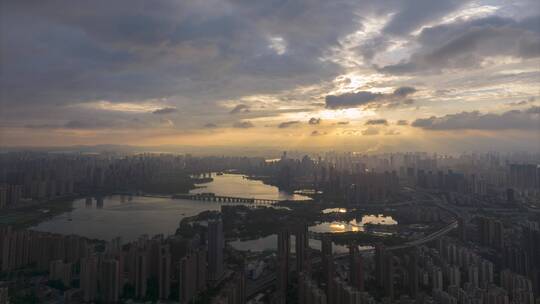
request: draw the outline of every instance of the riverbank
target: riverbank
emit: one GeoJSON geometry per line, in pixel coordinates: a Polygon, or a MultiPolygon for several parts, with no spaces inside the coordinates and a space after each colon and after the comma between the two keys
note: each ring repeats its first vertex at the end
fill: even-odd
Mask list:
{"type": "Polygon", "coordinates": [[[21,207],[16,209],[5,209],[0,212],[0,225],[9,225],[18,228],[26,228],[31,227],[39,223],[58,215],[72,210],[72,204],[75,199],[79,198],[79,196],[69,196],[71,197],[66,197],[54,199],[44,202],[21,207]]]}

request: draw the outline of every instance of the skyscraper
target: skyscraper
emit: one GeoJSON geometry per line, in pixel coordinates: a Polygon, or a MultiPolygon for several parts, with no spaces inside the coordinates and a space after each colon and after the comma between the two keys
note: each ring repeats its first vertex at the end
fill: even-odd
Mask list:
{"type": "Polygon", "coordinates": [[[146,296],[147,286],[147,252],[143,249],[139,249],[137,252],[135,262],[135,294],[136,298],[142,298],[146,296]]]}
{"type": "Polygon", "coordinates": [[[159,248],[159,264],[158,273],[159,295],[159,299],[168,299],[170,294],[171,275],[170,271],[171,267],[171,258],[170,249],[168,244],[162,244],[159,248]]]}
{"type": "Polygon", "coordinates": [[[206,248],[199,248],[195,253],[197,257],[196,268],[196,275],[197,289],[198,291],[202,291],[206,290],[207,284],[206,279],[207,281],[207,252],[206,248]]]}
{"type": "Polygon", "coordinates": [[[179,270],[179,301],[181,304],[188,303],[196,296],[197,292],[197,283],[196,279],[197,265],[197,259],[196,255],[189,254],[180,259],[179,270]]]}
{"type": "Polygon", "coordinates": [[[83,293],[83,300],[86,302],[90,302],[96,300],[97,286],[97,258],[93,256],[92,257],[82,258],[80,264],[80,287],[83,293]]]}
{"type": "Polygon", "coordinates": [[[301,223],[295,230],[295,242],[296,264],[296,269],[298,273],[305,271],[306,262],[308,262],[309,250],[309,242],[308,227],[306,223],[301,223]]]}
{"type": "Polygon", "coordinates": [[[385,264],[385,249],[384,245],[380,244],[376,244],[375,249],[375,275],[377,284],[380,288],[384,286],[385,264]]]}
{"type": "Polygon", "coordinates": [[[355,243],[349,246],[349,255],[350,263],[349,275],[350,285],[354,287],[360,291],[364,291],[364,282],[363,261],[362,257],[359,253],[358,247],[355,243]]]}
{"type": "Polygon", "coordinates": [[[215,282],[220,280],[223,274],[223,253],[224,245],[223,226],[221,218],[209,221],[208,226],[208,267],[209,279],[215,282]]]}
{"type": "Polygon", "coordinates": [[[65,285],[63,286],[69,287],[71,284],[72,274],[73,270],[72,263],[65,263],[61,260],[55,260],[50,262],[50,280],[56,280],[60,281],[65,285]]]}
{"type": "Polygon", "coordinates": [[[279,295],[282,299],[286,296],[289,276],[289,268],[290,246],[290,232],[286,229],[284,229],[279,232],[278,237],[278,285],[277,290],[279,295]]]}
{"type": "Polygon", "coordinates": [[[409,293],[412,298],[416,298],[418,294],[419,282],[418,256],[418,250],[415,246],[409,256],[408,270],[409,278],[409,293]]]}
{"type": "Polygon", "coordinates": [[[394,297],[394,273],[393,256],[390,252],[386,252],[384,259],[384,287],[385,297],[387,297],[393,301],[394,297]]]}
{"type": "Polygon", "coordinates": [[[101,267],[100,271],[101,273],[100,288],[100,292],[104,303],[114,303],[118,301],[120,290],[119,277],[120,273],[119,264],[117,260],[113,259],[108,259],[101,262],[101,267]]]}

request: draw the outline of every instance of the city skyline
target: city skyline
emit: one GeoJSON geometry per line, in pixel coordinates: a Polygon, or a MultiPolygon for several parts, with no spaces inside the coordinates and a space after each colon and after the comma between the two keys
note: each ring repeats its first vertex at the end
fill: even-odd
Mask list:
{"type": "Polygon", "coordinates": [[[540,304],[540,0],[263,0],[69,0],[0,0],[0,304],[127,304],[146,303],[191,304],[540,304]]]}
{"type": "Polygon", "coordinates": [[[0,148],[115,144],[143,147],[214,147],[216,151],[259,149],[345,150],[363,152],[419,151],[442,152],[483,151],[540,151],[540,96],[539,92],[540,52],[540,5],[535,1],[437,1],[412,0],[408,1],[306,1],[253,3],[241,1],[154,2],[134,1],[98,2],[58,1],[44,3],[3,1],[1,13],[2,67],[0,71],[1,106],[0,148]]]}
{"type": "Polygon", "coordinates": [[[314,156],[284,151],[280,158],[269,160],[263,157],[213,156],[161,153],[54,153],[23,151],[0,153],[0,303],[99,303],[314,304],[428,304],[441,303],[474,304],[540,304],[540,153],[475,153],[453,156],[421,152],[373,154],[330,152],[314,156]]]}

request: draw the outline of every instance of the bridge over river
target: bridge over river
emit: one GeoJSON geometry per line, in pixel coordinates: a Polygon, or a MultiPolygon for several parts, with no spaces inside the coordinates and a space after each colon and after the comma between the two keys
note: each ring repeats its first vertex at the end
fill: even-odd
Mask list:
{"type": "Polygon", "coordinates": [[[226,196],[216,195],[213,193],[199,193],[197,194],[181,194],[173,195],[172,198],[181,199],[195,200],[200,201],[219,202],[226,203],[240,203],[262,205],[269,205],[274,204],[281,201],[273,199],[249,198],[242,197],[226,196]]]}

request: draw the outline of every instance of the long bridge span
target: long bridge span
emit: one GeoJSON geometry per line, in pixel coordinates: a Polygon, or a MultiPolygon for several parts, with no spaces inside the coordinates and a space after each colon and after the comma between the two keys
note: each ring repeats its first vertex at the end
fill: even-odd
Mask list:
{"type": "Polygon", "coordinates": [[[229,196],[216,195],[213,193],[200,193],[196,194],[177,194],[172,196],[173,198],[182,199],[213,202],[232,203],[252,204],[261,205],[269,205],[274,204],[281,201],[280,200],[268,199],[239,197],[229,196]]]}

